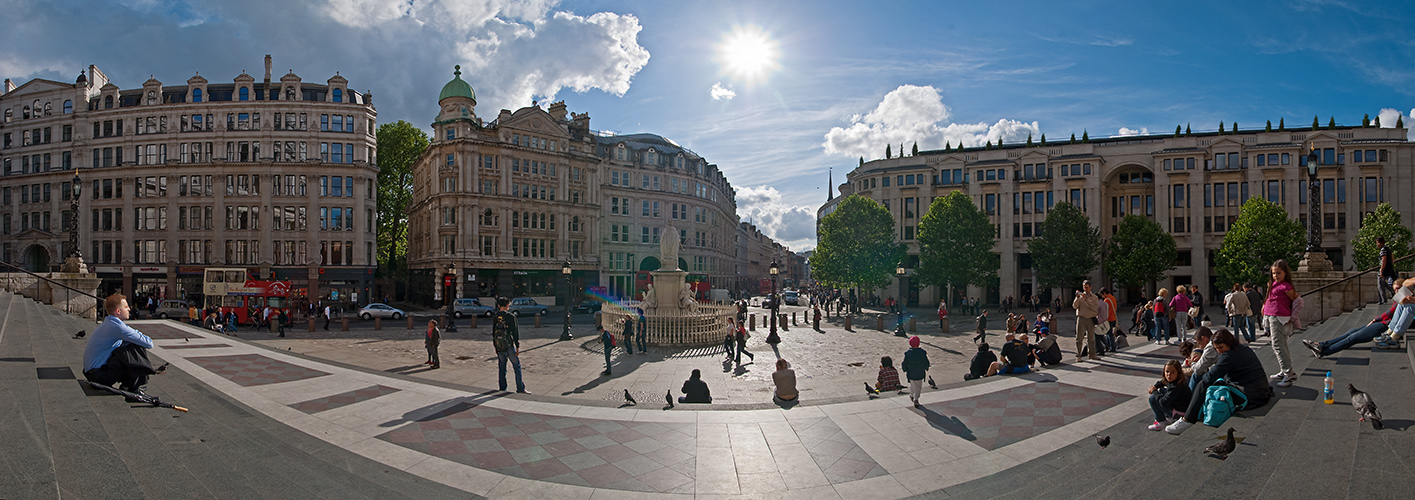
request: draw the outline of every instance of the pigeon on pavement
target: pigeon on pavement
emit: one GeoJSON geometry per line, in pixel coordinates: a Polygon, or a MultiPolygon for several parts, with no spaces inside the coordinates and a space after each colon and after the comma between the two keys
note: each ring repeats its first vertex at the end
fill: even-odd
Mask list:
{"type": "Polygon", "coordinates": [[[1107,447],[1111,442],[1110,436],[1105,436],[1103,437],[1096,434],[1095,438],[1098,445],[1103,449],[1107,447]]]}
{"type": "Polygon", "coordinates": [[[880,392],[866,382],[864,384],[866,388],[867,392],[867,394],[874,395],[880,394],[878,393],[880,392]]]}
{"type": "Polygon", "coordinates": [[[163,374],[168,367],[170,363],[163,363],[162,365],[157,368],[156,367],[155,373],[158,374],[163,374]]]}
{"type": "Polygon", "coordinates": [[[626,388],[624,391],[624,398],[629,404],[633,405],[637,404],[635,400],[626,388]]]}
{"type": "Polygon", "coordinates": [[[929,386],[933,389],[938,389],[937,385],[932,377],[933,376],[929,376],[928,381],[929,386]]]}
{"type": "Polygon", "coordinates": [[[77,339],[82,338],[84,338],[86,334],[86,330],[81,330],[77,332],[73,338],[77,339]]]}
{"type": "Polygon", "coordinates": [[[671,391],[671,388],[667,393],[665,397],[666,402],[668,408],[674,408],[674,403],[671,391]]]}
{"type": "Polygon", "coordinates": [[[1355,388],[1353,384],[1347,384],[1347,388],[1352,398],[1352,405],[1361,416],[1360,421],[1370,420],[1374,429],[1379,430],[1383,429],[1382,418],[1372,398],[1366,393],[1355,388]]]}
{"type": "Polygon", "coordinates": [[[1235,428],[1229,428],[1227,432],[1227,437],[1223,442],[1207,447],[1203,453],[1215,455],[1222,460],[1226,460],[1227,456],[1236,449],[1236,441],[1234,437],[1235,428]]]}

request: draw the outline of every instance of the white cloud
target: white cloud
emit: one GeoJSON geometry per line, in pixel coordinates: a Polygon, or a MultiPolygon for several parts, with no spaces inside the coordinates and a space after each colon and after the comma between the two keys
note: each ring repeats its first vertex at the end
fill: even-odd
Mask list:
{"type": "MultiPolygon", "coordinates": [[[[1402,114],[1402,112],[1393,108],[1382,108],[1378,114],[1382,128],[1394,128],[1398,121],[1415,116],[1415,109],[1413,109],[1407,114],[1402,114]]],[[[1406,120],[1403,124],[1407,127],[1407,140],[1415,140],[1415,125],[1406,120]]]]}
{"type": "Polygon", "coordinates": [[[743,221],[752,223],[766,235],[781,243],[790,245],[807,240],[815,240],[815,207],[791,205],[782,201],[782,194],[773,187],[763,185],[756,187],[736,187],[736,200],[738,204],[738,213],[743,221]]]}
{"type": "Polygon", "coordinates": [[[989,141],[995,143],[999,140],[1009,143],[1025,142],[1028,136],[1040,134],[1038,123],[1034,121],[1030,123],[1009,119],[1000,119],[995,123],[948,123],[950,111],[943,101],[938,89],[931,86],[902,85],[884,96],[878,106],[867,114],[851,116],[849,127],[833,127],[825,135],[824,149],[826,153],[854,157],[877,158],[882,156],[886,145],[911,147],[916,141],[921,149],[941,149],[946,144],[971,146],[980,146],[989,141]]]}
{"type": "Polygon", "coordinates": [[[1123,137],[1127,136],[1148,135],[1149,133],[1147,127],[1142,127],[1138,129],[1132,129],[1125,127],[1121,127],[1118,132],[1117,136],[1123,137]]]}
{"type": "Polygon", "coordinates": [[[736,96],[736,92],[723,86],[721,82],[717,82],[710,88],[710,96],[715,100],[731,100],[736,96]]]}

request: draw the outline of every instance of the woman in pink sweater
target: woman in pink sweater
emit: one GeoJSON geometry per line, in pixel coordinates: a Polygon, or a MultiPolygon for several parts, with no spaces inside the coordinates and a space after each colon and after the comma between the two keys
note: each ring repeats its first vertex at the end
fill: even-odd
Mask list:
{"type": "Polygon", "coordinates": [[[1181,285],[1176,288],[1176,292],[1174,296],[1170,301],[1169,306],[1174,315],[1176,328],[1175,333],[1179,342],[1185,341],[1187,336],[1189,316],[1188,312],[1193,305],[1188,296],[1187,286],[1181,285]]]}

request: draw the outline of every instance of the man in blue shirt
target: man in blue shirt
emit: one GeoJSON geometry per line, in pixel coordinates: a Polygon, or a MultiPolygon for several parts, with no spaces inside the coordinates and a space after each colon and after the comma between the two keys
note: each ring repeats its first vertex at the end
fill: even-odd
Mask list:
{"type": "Polygon", "coordinates": [[[127,325],[122,321],[129,318],[130,308],[125,296],[121,294],[113,294],[104,300],[104,310],[109,314],[90,336],[83,355],[83,374],[88,381],[112,386],[118,384],[119,389],[144,395],[142,387],[146,385],[149,376],[156,373],[147,357],[147,350],[153,347],[152,339],[127,325]]]}

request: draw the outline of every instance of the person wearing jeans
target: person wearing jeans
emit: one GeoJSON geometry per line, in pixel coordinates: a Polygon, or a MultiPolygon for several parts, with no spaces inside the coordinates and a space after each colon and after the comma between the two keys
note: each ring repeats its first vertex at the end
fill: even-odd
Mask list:
{"type": "Polygon", "coordinates": [[[1249,320],[1251,313],[1251,305],[1240,284],[1234,283],[1232,292],[1225,297],[1224,303],[1231,327],[1236,332],[1240,334],[1249,343],[1256,341],[1256,335],[1249,320]]]}
{"type": "Polygon", "coordinates": [[[1170,301],[1169,306],[1175,320],[1175,333],[1177,340],[1181,342],[1185,341],[1189,331],[1188,325],[1189,317],[1188,311],[1193,305],[1187,294],[1187,288],[1181,285],[1176,288],[1176,292],[1174,296],[1170,301]]]}
{"type": "Polygon", "coordinates": [[[1168,289],[1161,288],[1158,293],[1158,297],[1153,302],[1153,311],[1155,327],[1154,332],[1154,337],[1158,344],[1169,344],[1169,332],[1168,289]]]}

